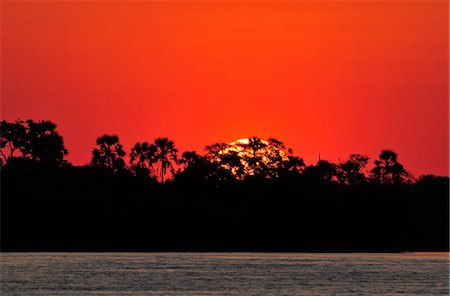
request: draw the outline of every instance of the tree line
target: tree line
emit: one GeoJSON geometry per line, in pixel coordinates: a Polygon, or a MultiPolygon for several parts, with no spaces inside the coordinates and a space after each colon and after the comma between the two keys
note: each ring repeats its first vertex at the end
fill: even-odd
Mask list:
{"type": "MultiPolygon", "coordinates": [[[[414,180],[404,167],[398,160],[398,154],[391,150],[382,150],[372,169],[368,171],[369,157],[361,154],[351,154],[343,161],[335,163],[325,160],[320,160],[314,165],[306,165],[301,157],[293,155],[292,149],[286,149],[284,143],[274,138],[270,138],[266,141],[256,137],[250,137],[245,144],[237,142],[233,144],[215,143],[205,147],[206,154],[201,155],[194,151],[187,151],[179,155],[179,151],[176,147],[174,141],[164,137],[155,139],[153,143],[145,142],[137,142],[128,154],[128,162],[126,158],[127,154],[117,135],[104,134],[96,139],[96,146],[92,151],[90,166],[106,169],[114,172],[127,171],[141,177],[158,178],[163,184],[168,176],[175,178],[179,175],[206,173],[204,178],[229,179],[242,180],[246,178],[276,178],[289,174],[302,174],[311,178],[348,185],[356,185],[368,182],[389,185],[409,183],[414,180]]],[[[17,160],[27,160],[44,166],[59,167],[71,165],[64,159],[68,152],[64,145],[63,139],[56,129],[56,124],[45,120],[36,122],[30,119],[25,121],[19,119],[14,122],[10,122],[3,120],[0,124],[1,135],[0,140],[0,162],[2,166],[17,160]]]]}
{"type": "Polygon", "coordinates": [[[360,154],[350,154],[347,159],[335,163],[321,159],[316,164],[307,164],[281,141],[271,138],[266,140],[252,137],[231,143],[214,143],[205,147],[204,154],[193,151],[180,152],[173,141],[167,138],[158,138],[151,142],[138,142],[127,152],[117,135],[101,135],[94,144],[89,165],[75,166],[65,160],[68,152],[55,124],[50,121],[19,120],[12,122],[2,120],[0,124],[1,197],[0,227],[1,249],[7,251],[263,251],[352,252],[449,251],[449,177],[429,175],[413,178],[399,161],[396,153],[390,150],[383,150],[370,168],[370,157],[360,154]]]}

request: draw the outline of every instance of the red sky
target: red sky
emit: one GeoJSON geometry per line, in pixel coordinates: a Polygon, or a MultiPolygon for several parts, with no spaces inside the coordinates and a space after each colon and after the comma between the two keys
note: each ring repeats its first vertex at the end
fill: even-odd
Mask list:
{"type": "Polygon", "coordinates": [[[345,158],[349,153],[363,153],[375,158],[384,147],[399,152],[399,160],[416,176],[427,173],[448,175],[449,112],[448,1],[201,1],[2,1],[2,55],[1,88],[2,118],[9,120],[17,118],[48,119],[56,122],[69,151],[68,159],[76,164],[88,163],[96,138],[104,133],[117,133],[127,150],[137,141],[152,141],[159,136],[166,136],[174,140],[180,150],[201,150],[205,145],[220,141],[229,142],[246,136],[275,137],[282,140],[308,163],[316,163],[319,151],[322,158],[334,161],[345,158]]]}

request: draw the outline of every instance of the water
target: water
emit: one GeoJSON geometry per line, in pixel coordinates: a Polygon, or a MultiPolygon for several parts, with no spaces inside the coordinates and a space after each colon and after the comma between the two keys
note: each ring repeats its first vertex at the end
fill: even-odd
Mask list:
{"type": "Polygon", "coordinates": [[[313,254],[297,253],[293,254],[253,253],[2,253],[0,257],[1,267],[1,295],[62,295],[204,295],[381,295],[448,295],[449,274],[448,254],[313,254]]]}

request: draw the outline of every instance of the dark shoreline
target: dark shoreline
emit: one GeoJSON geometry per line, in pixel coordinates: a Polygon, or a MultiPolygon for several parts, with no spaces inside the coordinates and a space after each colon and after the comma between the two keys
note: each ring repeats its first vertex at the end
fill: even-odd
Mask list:
{"type": "Polygon", "coordinates": [[[449,251],[449,177],[427,175],[412,182],[390,183],[378,183],[370,179],[352,185],[325,178],[321,166],[310,166],[311,172],[282,170],[278,177],[247,176],[243,181],[223,171],[204,171],[205,167],[193,167],[180,172],[163,184],[148,176],[137,175],[128,170],[117,171],[93,166],[78,167],[74,166],[48,167],[40,163],[24,159],[16,159],[1,168],[0,249],[4,251],[136,251],[147,252],[152,251],[279,252],[362,252],[449,251]]]}

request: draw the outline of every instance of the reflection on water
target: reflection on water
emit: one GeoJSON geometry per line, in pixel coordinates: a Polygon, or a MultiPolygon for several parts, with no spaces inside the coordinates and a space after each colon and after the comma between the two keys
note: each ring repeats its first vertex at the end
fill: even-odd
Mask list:
{"type": "Polygon", "coordinates": [[[448,295],[449,274],[448,265],[448,254],[425,253],[417,254],[308,254],[300,253],[284,254],[262,253],[2,253],[0,258],[1,266],[1,295],[179,295],[369,295],[448,295]]]}

